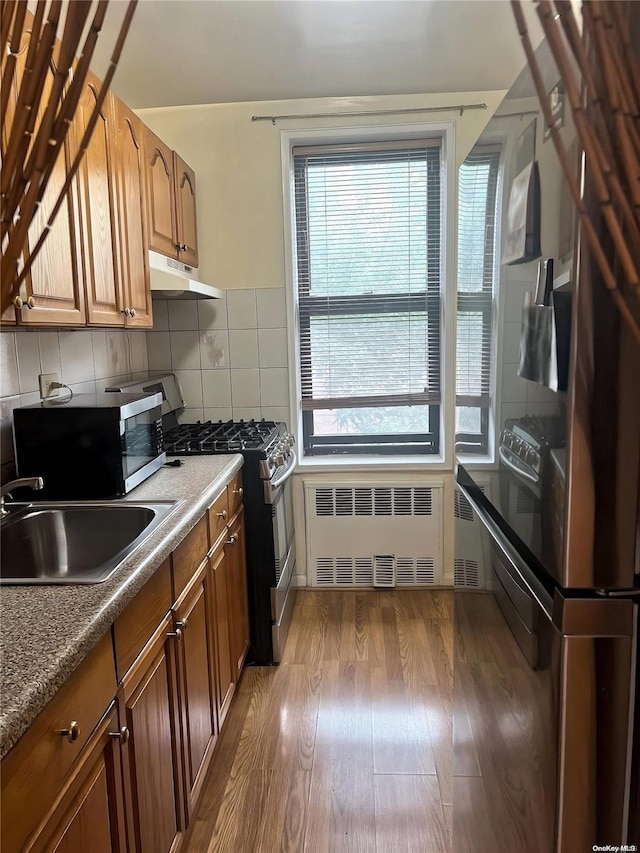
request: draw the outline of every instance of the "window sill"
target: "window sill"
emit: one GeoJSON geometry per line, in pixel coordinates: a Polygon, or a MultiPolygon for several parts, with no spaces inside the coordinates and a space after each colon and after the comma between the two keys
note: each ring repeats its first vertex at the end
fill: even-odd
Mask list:
{"type": "Polygon", "coordinates": [[[361,456],[357,458],[350,456],[307,457],[299,460],[296,470],[297,474],[340,472],[367,472],[422,471],[453,471],[452,467],[446,464],[444,458],[440,456],[424,456],[408,455],[404,456],[383,457],[377,456],[361,456]]]}
{"type": "Polygon", "coordinates": [[[477,468],[484,469],[491,468],[498,468],[497,461],[493,456],[487,455],[478,455],[456,454],[456,460],[462,464],[467,470],[477,468]]]}

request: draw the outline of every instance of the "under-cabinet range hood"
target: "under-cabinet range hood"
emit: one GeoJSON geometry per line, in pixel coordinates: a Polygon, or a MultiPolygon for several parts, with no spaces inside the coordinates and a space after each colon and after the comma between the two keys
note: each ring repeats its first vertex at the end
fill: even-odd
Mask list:
{"type": "Polygon", "coordinates": [[[217,288],[199,281],[193,276],[198,273],[194,268],[153,251],[149,251],[150,282],[152,297],[158,299],[214,299],[223,297],[223,292],[217,288]]]}

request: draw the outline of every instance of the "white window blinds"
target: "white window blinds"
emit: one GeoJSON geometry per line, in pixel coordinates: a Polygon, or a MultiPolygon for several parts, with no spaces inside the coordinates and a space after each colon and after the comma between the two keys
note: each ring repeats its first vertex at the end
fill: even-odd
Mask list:
{"type": "Polygon", "coordinates": [[[482,436],[482,449],[486,449],[488,426],[487,412],[491,404],[491,346],[496,247],[496,210],[500,155],[498,146],[478,146],[472,151],[459,169],[458,220],[457,323],[456,370],[457,442],[469,440],[471,436],[482,436]]]}
{"type": "Polygon", "coordinates": [[[440,233],[441,229],[440,140],[345,146],[294,148],[296,227],[302,412],[316,413],[305,422],[310,435],[349,433],[382,435],[431,434],[426,407],[440,404],[440,233]]]}

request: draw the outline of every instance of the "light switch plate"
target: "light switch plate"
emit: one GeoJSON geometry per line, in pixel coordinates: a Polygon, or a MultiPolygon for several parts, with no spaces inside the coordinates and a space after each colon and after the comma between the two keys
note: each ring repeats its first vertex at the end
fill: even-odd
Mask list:
{"type": "Polygon", "coordinates": [[[43,400],[53,396],[58,396],[58,389],[53,387],[54,384],[59,382],[59,378],[57,373],[50,373],[48,374],[42,374],[38,376],[39,381],[40,395],[43,400]]]}

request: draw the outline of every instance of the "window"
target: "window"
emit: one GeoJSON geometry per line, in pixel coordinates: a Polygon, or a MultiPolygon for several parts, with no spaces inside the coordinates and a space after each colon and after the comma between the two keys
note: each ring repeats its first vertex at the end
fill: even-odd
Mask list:
{"type": "Polygon", "coordinates": [[[492,401],[491,396],[492,350],[491,346],[496,248],[497,189],[499,172],[500,150],[497,146],[479,146],[473,150],[459,169],[458,234],[456,377],[456,452],[471,454],[484,454],[488,453],[489,417],[492,401]]]}
{"type": "Polygon", "coordinates": [[[294,148],[294,160],[300,374],[302,397],[304,454],[308,455],[347,453],[437,453],[439,449],[440,393],[441,140],[424,140],[412,142],[294,148]]]}

